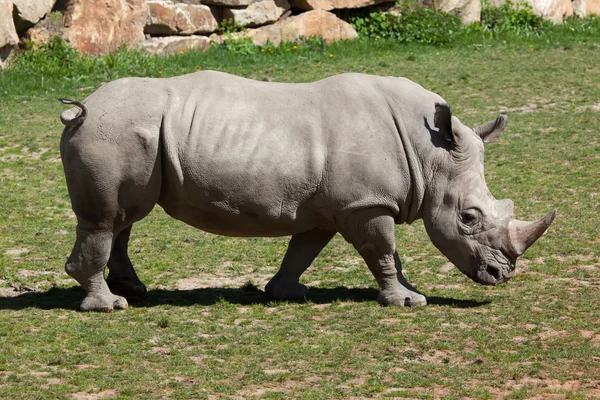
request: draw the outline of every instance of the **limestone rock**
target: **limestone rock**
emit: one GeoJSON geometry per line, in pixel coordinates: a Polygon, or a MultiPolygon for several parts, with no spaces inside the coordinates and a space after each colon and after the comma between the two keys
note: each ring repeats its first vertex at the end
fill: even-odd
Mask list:
{"type": "Polygon", "coordinates": [[[526,0],[533,8],[533,12],[545,19],[550,20],[556,23],[562,23],[564,16],[569,16],[573,15],[573,9],[571,0],[526,0]]]}
{"type": "Polygon", "coordinates": [[[287,0],[263,0],[250,4],[247,8],[241,9],[223,9],[223,19],[231,19],[236,25],[243,26],[258,26],[274,22],[278,20],[282,16],[284,12],[290,9],[290,5],[287,0]]]}
{"type": "Polygon", "coordinates": [[[92,54],[106,54],[116,50],[123,45],[131,47],[141,43],[144,39],[143,28],[147,19],[147,7],[146,0],[106,0],[100,1],[78,0],[71,0],[65,12],[65,27],[64,38],[73,44],[73,46],[81,52],[92,54]]]}
{"type": "Polygon", "coordinates": [[[480,21],[481,7],[481,0],[440,0],[442,1],[437,1],[433,4],[426,4],[432,6],[439,10],[449,13],[454,13],[461,17],[461,19],[464,24],[468,24],[480,21]]]}
{"type": "Polygon", "coordinates": [[[592,15],[600,16],[600,0],[575,0],[572,2],[573,12],[580,17],[586,17],[592,15]]]}
{"type": "Polygon", "coordinates": [[[33,26],[51,11],[56,0],[11,0],[14,5],[14,21],[16,29],[19,32],[33,26]]]}
{"type": "MultiPolygon", "coordinates": [[[[573,6],[570,0],[523,0],[527,3],[532,6],[532,11],[537,15],[547,20],[550,20],[556,23],[562,23],[564,16],[569,16],[573,15],[573,6]]],[[[497,7],[505,4],[505,0],[490,0],[490,6],[497,7]]],[[[600,0],[586,0],[592,2],[600,0]]]]}
{"type": "Polygon", "coordinates": [[[375,5],[386,2],[392,2],[395,0],[296,0],[293,7],[305,10],[326,10],[339,9],[360,8],[375,5]]]}
{"type": "Polygon", "coordinates": [[[192,50],[205,51],[209,49],[211,40],[205,36],[179,36],[157,37],[149,39],[142,43],[142,48],[148,52],[160,55],[167,56],[181,54],[192,50]]]}
{"type": "Polygon", "coordinates": [[[322,10],[313,10],[279,21],[274,24],[255,29],[251,29],[247,31],[246,35],[251,38],[254,44],[260,46],[264,45],[269,41],[275,45],[279,45],[282,41],[289,42],[297,41],[301,36],[308,37],[316,36],[321,37],[328,42],[333,42],[348,39],[353,39],[358,35],[351,25],[338,18],[332,13],[322,10]]]}
{"type": "Polygon", "coordinates": [[[224,35],[219,35],[218,33],[214,33],[210,35],[209,38],[210,43],[214,43],[218,45],[220,45],[224,43],[224,35]]]}
{"type": "Polygon", "coordinates": [[[205,4],[228,7],[236,7],[247,6],[251,4],[255,0],[203,0],[202,2],[205,4]]]}
{"type": "Polygon", "coordinates": [[[19,40],[12,17],[13,13],[13,4],[8,0],[0,0],[0,67],[4,67],[4,62],[8,59],[13,49],[18,43],[19,40]]]}
{"type": "Polygon", "coordinates": [[[22,43],[26,43],[31,41],[37,43],[44,43],[49,41],[51,37],[58,36],[63,37],[64,29],[62,16],[50,14],[41,20],[34,26],[28,29],[21,38],[22,43]]]}
{"type": "Polygon", "coordinates": [[[204,5],[199,5],[180,3],[173,3],[168,1],[152,0],[148,2],[149,16],[144,31],[144,33],[166,35],[174,34],[183,35],[191,35],[199,33],[212,33],[217,29],[218,24],[209,7],[204,5]]]}

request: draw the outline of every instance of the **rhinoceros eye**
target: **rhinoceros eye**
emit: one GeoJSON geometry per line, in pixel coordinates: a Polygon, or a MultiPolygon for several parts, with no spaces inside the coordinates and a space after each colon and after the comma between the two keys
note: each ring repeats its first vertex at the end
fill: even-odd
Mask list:
{"type": "Polygon", "coordinates": [[[474,211],[470,210],[468,211],[464,211],[461,215],[461,219],[464,224],[468,226],[474,226],[478,221],[478,214],[474,211]]]}

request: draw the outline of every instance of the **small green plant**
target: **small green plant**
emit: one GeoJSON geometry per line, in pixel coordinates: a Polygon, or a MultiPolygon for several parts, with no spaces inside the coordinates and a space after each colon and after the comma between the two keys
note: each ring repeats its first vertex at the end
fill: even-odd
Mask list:
{"type": "Polygon", "coordinates": [[[29,42],[27,51],[22,53],[12,62],[12,66],[18,69],[43,71],[48,73],[60,70],[67,70],[73,67],[73,65],[79,61],[79,54],[77,50],[72,47],[62,38],[56,36],[51,38],[48,42],[38,44],[33,42],[29,42]]]}
{"type": "Polygon", "coordinates": [[[234,33],[243,32],[247,30],[244,26],[236,24],[233,19],[226,19],[220,22],[218,31],[222,34],[230,34],[234,33]]]}
{"type": "Polygon", "coordinates": [[[296,42],[283,42],[276,46],[269,41],[264,45],[259,47],[261,53],[270,55],[281,54],[296,54],[319,53],[324,53],[327,45],[326,41],[320,37],[307,37],[301,36],[296,42]]]}
{"type": "Polygon", "coordinates": [[[236,54],[247,55],[255,54],[258,52],[258,48],[253,43],[252,39],[246,36],[247,31],[245,27],[238,25],[231,19],[227,19],[222,21],[219,27],[219,30],[224,37],[223,42],[220,44],[213,43],[212,47],[215,49],[219,49],[236,54]]]}
{"type": "Polygon", "coordinates": [[[451,44],[462,29],[460,18],[454,15],[420,6],[413,5],[403,9],[401,15],[380,11],[372,12],[367,15],[351,17],[351,23],[361,37],[380,39],[392,39],[401,43],[415,43],[440,46],[451,44]]]}
{"type": "Polygon", "coordinates": [[[524,2],[514,3],[508,0],[504,4],[498,7],[493,7],[485,3],[481,12],[481,20],[480,24],[483,30],[487,32],[500,33],[511,33],[526,37],[535,34],[539,34],[545,29],[549,27],[549,23],[533,12],[532,6],[524,2]]]}
{"type": "Polygon", "coordinates": [[[154,66],[156,57],[139,49],[129,49],[124,45],[116,51],[104,56],[94,56],[81,54],[62,38],[55,36],[46,43],[30,43],[28,49],[17,56],[11,63],[11,68],[32,73],[41,73],[48,76],[73,78],[89,75],[96,75],[103,72],[108,79],[115,79],[126,75],[139,74],[141,70],[146,70],[154,66]]]}
{"type": "Polygon", "coordinates": [[[564,19],[562,24],[558,24],[552,27],[552,33],[556,36],[563,36],[578,37],[582,41],[598,41],[600,37],[600,16],[592,15],[582,18],[574,15],[564,19]]]}

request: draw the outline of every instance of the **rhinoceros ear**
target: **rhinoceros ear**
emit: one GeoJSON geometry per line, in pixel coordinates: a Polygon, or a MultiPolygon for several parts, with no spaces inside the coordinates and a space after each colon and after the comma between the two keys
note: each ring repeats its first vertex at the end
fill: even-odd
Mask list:
{"type": "Polygon", "coordinates": [[[438,131],[441,137],[450,142],[453,142],[452,117],[452,113],[450,108],[448,104],[442,103],[436,103],[435,106],[434,124],[438,131]]]}
{"type": "Polygon", "coordinates": [[[507,124],[507,115],[505,111],[494,121],[490,121],[484,124],[473,129],[475,133],[480,136],[484,143],[490,143],[494,141],[498,138],[505,128],[507,124]]]}

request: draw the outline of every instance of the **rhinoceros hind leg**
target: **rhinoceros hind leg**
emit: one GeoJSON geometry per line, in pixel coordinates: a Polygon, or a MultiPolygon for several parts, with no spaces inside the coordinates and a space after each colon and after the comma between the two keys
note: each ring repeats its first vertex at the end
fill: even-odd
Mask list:
{"type": "Polygon", "coordinates": [[[147,291],[145,286],[138,277],[134,269],[128,254],[128,243],[130,236],[132,225],[120,232],[114,242],[110,257],[108,261],[108,265],[109,273],[106,279],[109,288],[114,293],[126,296],[138,296],[145,295],[147,291]]]}
{"type": "Polygon", "coordinates": [[[292,236],[290,241],[280,269],[277,273],[268,283],[264,290],[278,300],[287,300],[306,297],[308,289],[305,285],[299,283],[299,279],[302,274],[311,264],[319,253],[329,242],[335,234],[335,231],[314,230],[297,234],[292,236]]]}
{"type": "Polygon", "coordinates": [[[65,265],[65,271],[79,283],[86,290],[87,295],[80,306],[80,311],[98,311],[109,312],[115,309],[124,309],[129,306],[125,298],[112,294],[108,287],[104,278],[104,269],[109,258],[112,244],[113,232],[86,228],[78,224],[75,244],[72,252],[65,265]]]}
{"type": "Polygon", "coordinates": [[[379,285],[381,290],[377,299],[382,305],[407,306],[427,305],[426,298],[407,282],[402,273],[400,261],[395,249],[395,222],[390,211],[383,208],[373,208],[369,209],[359,210],[340,220],[340,233],[354,246],[364,259],[379,285]]]}

